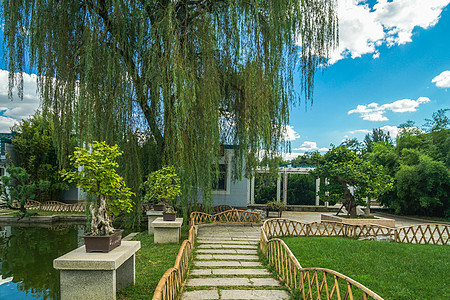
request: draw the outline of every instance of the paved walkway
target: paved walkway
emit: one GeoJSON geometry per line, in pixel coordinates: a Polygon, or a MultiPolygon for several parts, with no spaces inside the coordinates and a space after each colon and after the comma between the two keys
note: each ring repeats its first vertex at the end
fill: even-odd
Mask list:
{"type": "Polygon", "coordinates": [[[194,256],[193,267],[190,271],[181,300],[215,299],[291,299],[290,294],[272,277],[270,272],[266,270],[260,262],[257,250],[258,242],[260,238],[260,226],[213,226],[209,227],[199,227],[197,244],[194,256]]]}

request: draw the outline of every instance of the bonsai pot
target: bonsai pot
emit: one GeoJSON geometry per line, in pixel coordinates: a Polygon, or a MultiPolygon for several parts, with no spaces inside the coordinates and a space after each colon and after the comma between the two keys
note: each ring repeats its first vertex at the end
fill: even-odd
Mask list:
{"type": "Polygon", "coordinates": [[[163,211],[165,206],[164,204],[154,204],[153,207],[154,210],[157,211],[163,211]]]}
{"type": "Polygon", "coordinates": [[[168,212],[163,212],[163,221],[175,221],[176,219],[176,212],[172,213],[168,212]]]}
{"type": "Polygon", "coordinates": [[[83,235],[84,241],[85,239],[85,244],[86,252],[100,252],[107,253],[117,247],[121,245],[121,242],[123,230],[118,230],[110,235],[101,236],[83,235]]]}

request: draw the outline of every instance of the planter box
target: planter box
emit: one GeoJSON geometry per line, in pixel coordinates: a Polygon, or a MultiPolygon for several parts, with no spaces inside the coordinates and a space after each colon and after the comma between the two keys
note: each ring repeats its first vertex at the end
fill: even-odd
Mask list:
{"type": "Polygon", "coordinates": [[[383,218],[378,217],[365,219],[363,218],[345,218],[331,214],[321,214],[321,220],[324,221],[329,221],[340,222],[345,224],[354,225],[367,225],[371,224],[384,226],[389,227],[395,227],[395,220],[391,219],[383,218]]]}
{"type": "Polygon", "coordinates": [[[165,213],[164,211],[163,216],[163,221],[175,221],[176,219],[176,213],[165,213]]]}
{"type": "Polygon", "coordinates": [[[117,247],[121,245],[121,242],[123,230],[117,230],[114,234],[105,236],[96,236],[84,235],[85,244],[86,252],[100,252],[107,253],[117,247]]]}

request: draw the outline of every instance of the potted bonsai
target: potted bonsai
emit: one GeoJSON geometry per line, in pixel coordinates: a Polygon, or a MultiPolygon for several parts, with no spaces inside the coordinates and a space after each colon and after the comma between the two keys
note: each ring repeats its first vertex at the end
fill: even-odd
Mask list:
{"type": "Polygon", "coordinates": [[[110,213],[117,214],[121,211],[131,212],[132,202],[131,198],[134,194],[126,185],[123,178],[117,174],[116,169],[119,166],[115,159],[122,154],[117,145],[110,146],[103,142],[94,141],[93,144],[88,146],[90,150],[76,147],[74,153],[70,158],[74,171],[61,170],[61,175],[64,179],[70,182],[76,182],[79,187],[94,197],[89,207],[91,217],[90,224],[90,232],[84,235],[86,250],[88,252],[98,251],[103,252],[108,252],[121,244],[121,237],[123,230],[114,230],[110,213]]]}
{"type": "Polygon", "coordinates": [[[176,213],[173,207],[175,198],[181,195],[180,179],[176,173],[174,166],[165,166],[160,169],[149,174],[147,180],[142,184],[141,188],[144,192],[144,201],[154,203],[154,209],[157,210],[158,206],[163,207],[163,221],[175,221],[176,213]]]}
{"type": "Polygon", "coordinates": [[[281,218],[282,212],[285,207],[285,205],[283,202],[272,200],[274,201],[267,202],[266,207],[266,216],[269,217],[269,212],[272,211],[278,212],[278,217],[281,218]]]}

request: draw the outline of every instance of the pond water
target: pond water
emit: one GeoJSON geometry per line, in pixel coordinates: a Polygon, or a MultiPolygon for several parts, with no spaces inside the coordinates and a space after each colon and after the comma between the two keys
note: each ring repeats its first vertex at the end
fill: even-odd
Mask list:
{"type": "Polygon", "coordinates": [[[84,230],[84,226],[80,225],[55,225],[51,227],[30,227],[0,226],[0,299],[60,299],[60,285],[59,272],[53,268],[53,260],[58,257],[84,244],[82,237],[84,230]]]}

